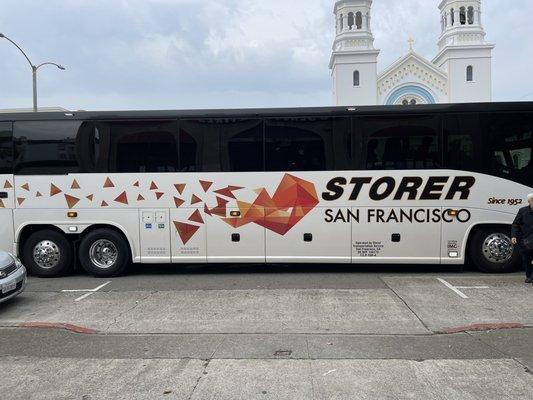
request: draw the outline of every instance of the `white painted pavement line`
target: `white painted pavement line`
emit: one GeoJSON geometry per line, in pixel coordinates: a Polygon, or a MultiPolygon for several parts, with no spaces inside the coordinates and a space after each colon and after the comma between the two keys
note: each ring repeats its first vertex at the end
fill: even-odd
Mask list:
{"type": "Polygon", "coordinates": [[[108,281],[103,284],[93,289],[88,289],[68,290],[61,290],[62,293],[80,293],[85,292],[85,294],[75,299],[75,302],[78,302],[86,298],[95,293],[106,286],[112,282],[108,281]]]}
{"type": "Polygon", "coordinates": [[[466,289],[490,289],[490,287],[488,286],[454,286],[445,280],[441,278],[437,278],[437,280],[460,296],[461,298],[465,299],[469,299],[469,297],[461,291],[459,289],[465,290],[466,289]]]}

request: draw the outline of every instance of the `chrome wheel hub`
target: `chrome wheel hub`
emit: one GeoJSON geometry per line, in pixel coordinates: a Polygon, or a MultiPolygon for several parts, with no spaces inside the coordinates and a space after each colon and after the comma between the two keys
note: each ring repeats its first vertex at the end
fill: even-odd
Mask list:
{"type": "Polygon", "coordinates": [[[501,263],[508,261],[511,257],[513,253],[513,247],[510,239],[506,234],[496,233],[492,234],[486,238],[483,244],[483,253],[486,259],[492,262],[501,263]]]}
{"type": "Polygon", "coordinates": [[[56,267],[59,263],[61,255],[59,248],[56,243],[48,240],[44,240],[36,244],[33,250],[33,259],[36,264],[41,268],[46,269],[50,269],[56,267]]]}
{"type": "Polygon", "coordinates": [[[94,242],[91,246],[89,252],[89,257],[92,263],[99,268],[106,269],[112,267],[116,262],[118,258],[118,251],[114,243],[106,239],[101,239],[94,242]]]}

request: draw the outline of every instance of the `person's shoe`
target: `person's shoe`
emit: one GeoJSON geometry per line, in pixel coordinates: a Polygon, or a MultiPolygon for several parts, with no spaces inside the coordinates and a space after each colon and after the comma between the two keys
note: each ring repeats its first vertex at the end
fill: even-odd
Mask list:
{"type": "Polygon", "coordinates": [[[526,284],[533,283],[533,279],[529,278],[526,278],[525,282],[526,284]]]}

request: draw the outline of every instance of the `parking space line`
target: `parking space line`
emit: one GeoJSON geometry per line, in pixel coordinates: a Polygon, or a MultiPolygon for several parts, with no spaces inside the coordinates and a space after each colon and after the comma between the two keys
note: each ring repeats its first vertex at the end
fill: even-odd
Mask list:
{"type": "Polygon", "coordinates": [[[67,290],[61,290],[62,293],[81,293],[85,292],[85,294],[75,299],[75,302],[78,302],[86,298],[100,290],[112,282],[108,281],[103,284],[93,289],[87,289],[67,290]]]}
{"type": "Polygon", "coordinates": [[[460,296],[461,298],[465,299],[469,299],[469,297],[460,290],[459,289],[465,290],[466,289],[490,289],[490,287],[488,286],[455,286],[451,284],[445,280],[441,278],[437,278],[437,280],[460,296]]]}

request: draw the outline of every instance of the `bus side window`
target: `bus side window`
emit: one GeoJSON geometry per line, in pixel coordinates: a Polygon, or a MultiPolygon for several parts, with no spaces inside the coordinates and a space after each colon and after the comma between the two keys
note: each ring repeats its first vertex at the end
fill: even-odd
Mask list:
{"type": "Polygon", "coordinates": [[[220,159],[220,134],[221,130],[220,125],[223,121],[216,119],[199,119],[195,120],[180,120],[180,171],[185,172],[218,172],[222,171],[220,159]]]}
{"type": "Polygon", "coordinates": [[[109,163],[109,172],[139,172],[143,173],[150,172],[176,172],[179,168],[179,161],[177,137],[177,124],[173,121],[134,121],[128,122],[116,121],[108,122],[110,142],[108,159],[109,163]]]}
{"type": "Polygon", "coordinates": [[[478,114],[454,114],[443,116],[444,136],[444,154],[445,168],[466,171],[480,171],[479,156],[476,157],[474,149],[479,149],[482,147],[480,129],[480,122],[478,114]]]}
{"type": "Polygon", "coordinates": [[[253,120],[237,120],[231,119],[221,125],[220,155],[223,172],[258,172],[264,170],[264,156],[263,121],[259,119],[253,120]]]}
{"type": "Polygon", "coordinates": [[[440,150],[439,118],[431,116],[413,116],[411,117],[386,117],[380,118],[366,117],[360,118],[364,140],[363,140],[366,169],[371,170],[433,169],[441,168],[442,164],[440,150]]]}
{"type": "Polygon", "coordinates": [[[13,165],[13,149],[12,126],[12,122],[0,122],[0,174],[11,174],[13,165]]]}
{"type": "Polygon", "coordinates": [[[82,149],[77,146],[77,140],[78,134],[84,122],[80,121],[25,121],[14,123],[14,173],[21,175],[62,175],[80,172],[80,157],[82,149]]]}
{"type": "Polygon", "coordinates": [[[488,132],[488,143],[487,156],[485,157],[488,161],[485,167],[487,173],[517,182],[529,186],[533,186],[533,171],[532,156],[533,134],[533,113],[491,113],[485,117],[485,128],[488,132]]]}

